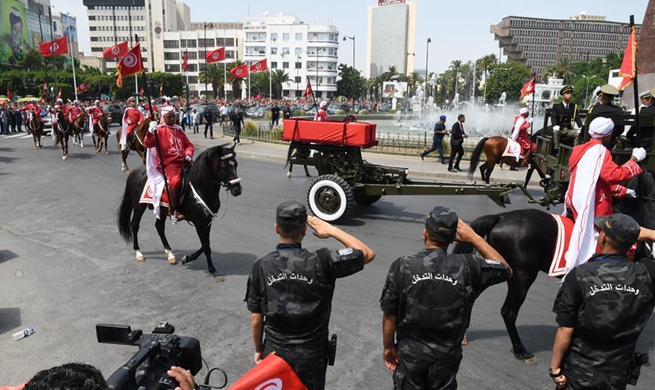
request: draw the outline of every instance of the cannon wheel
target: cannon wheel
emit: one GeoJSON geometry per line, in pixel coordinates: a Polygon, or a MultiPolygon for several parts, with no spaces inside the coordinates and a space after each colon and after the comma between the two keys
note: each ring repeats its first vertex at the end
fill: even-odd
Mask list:
{"type": "Polygon", "coordinates": [[[315,215],[323,220],[331,222],[336,220],[351,213],[355,202],[353,193],[349,184],[342,178],[338,176],[330,174],[331,175],[324,175],[314,178],[310,184],[308,191],[307,198],[308,204],[311,210],[315,215]]]}
{"type": "Polygon", "coordinates": [[[355,194],[354,197],[354,202],[359,205],[366,206],[372,205],[376,202],[381,199],[382,195],[363,195],[355,194]]]}

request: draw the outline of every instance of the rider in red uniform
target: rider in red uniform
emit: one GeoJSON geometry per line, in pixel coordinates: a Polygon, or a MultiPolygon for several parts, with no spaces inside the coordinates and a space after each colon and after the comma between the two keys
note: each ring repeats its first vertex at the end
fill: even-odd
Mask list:
{"type": "Polygon", "coordinates": [[[184,165],[192,162],[193,156],[195,151],[194,147],[180,127],[175,124],[176,114],[174,110],[170,110],[164,114],[164,124],[158,125],[154,121],[150,123],[149,131],[144,140],[144,145],[148,148],[155,148],[156,144],[155,131],[159,140],[159,148],[157,156],[157,170],[161,173],[161,163],[162,159],[165,166],[166,177],[170,188],[169,211],[170,215],[175,215],[176,220],[181,220],[185,217],[176,211],[179,206],[178,202],[182,181],[182,176],[184,165]],[[160,150],[163,156],[159,154],[160,150]]]}
{"type": "Polygon", "coordinates": [[[328,102],[326,101],[322,101],[316,114],[315,115],[314,121],[327,121],[329,120],[327,112],[328,102]]]}
{"type": "MultiPolygon", "coordinates": [[[[28,105],[21,109],[21,111],[24,111],[33,112],[41,123],[43,123],[43,119],[41,116],[41,107],[37,104],[37,100],[36,99],[32,99],[30,103],[28,105]]],[[[26,118],[25,123],[27,126],[27,123],[28,119],[26,118]]]]}
{"type": "Polygon", "coordinates": [[[81,108],[79,106],[79,102],[76,100],[73,105],[68,110],[68,120],[71,125],[75,122],[75,121],[83,112],[81,108]]]}
{"type": "Polygon", "coordinates": [[[142,113],[136,108],[136,101],[134,97],[129,97],[128,102],[129,106],[126,108],[123,119],[124,126],[126,129],[126,141],[123,145],[123,149],[129,149],[129,145],[131,144],[134,131],[138,124],[142,122],[144,118],[142,113]]]}
{"type": "Polygon", "coordinates": [[[150,118],[150,109],[152,106],[152,110],[156,117],[159,112],[159,109],[155,103],[156,103],[154,99],[152,99],[150,103],[144,107],[146,111],[145,117],[146,119],[150,118]]]}
{"type": "Polygon", "coordinates": [[[95,126],[99,119],[104,115],[104,111],[100,105],[100,101],[99,100],[95,100],[94,104],[88,111],[89,114],[91,119],[91,132],[93,132],[93,126],[95,126]]]}
{"type": "Polygon", "coordinates": [[[524,156],[529,152],[527,151],[534,152],[537,146],[531,141],[529,137],[528,130],[531,125],[532,119],[527,119],[530,111],[526,108],[521,108],[520,115],[514,118],[514,126],[511,139],[515,141],[521,146],[521,155],[524,156]]]}

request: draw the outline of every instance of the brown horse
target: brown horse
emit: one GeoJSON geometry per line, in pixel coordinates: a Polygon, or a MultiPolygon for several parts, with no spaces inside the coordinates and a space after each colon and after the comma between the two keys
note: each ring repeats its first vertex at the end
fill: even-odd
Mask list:
{"type": "Polygon", "coordinates": [[[484,151],[486,158],[486,162],[480,166],[481,179],[488,184],[490,180],[490,176],[496,164],[503,163],[510,166],[511,168],[524,167],[530,164],[533,156],[533,152],[529,151],[517,162],[515,157],[508,156],[502,157],[508,145],[508,139],[504,137],[497,136],[482,138],[474,150],[471,157],[469,171],[469,176],[473,175],[478,165],[482,151],[484,151]]]}
{"type": "Polygon", "coordinates": [[[59,143],[61,143],[62,151],[62,159],[66,160],[68,156],[68,142],[69,138],[72,133],[72,125],[70,124],[61,110],[56,110],[54,113],[53,130],[55,133],[55,142],[53,145],[53,149],[59,143]]]}
{"type": "Polygon", "coordinates": [[[29,110],[26,126],[28,133],[32,135],[34,141],[34,145],[36,149],[42,148],[41,138],[43,134],[44,126],[35,113],[29,110]]]}
{"type": "Polygon", "coordinates": [[[97,154],[102,151],[103,144],[105,149],[105,154],[108,154],[107,146],[108,142],[110,119],[110,113],[104,113],[93,126],[92,141],[93,139],[95,153],[97,154]],[[98,137],[97,144],[95,139],[96,134],[98,137]]]}
{"type": "Polygon", "coordinates": [[[84,132],[87,128],[86,123],[88,116],[84,111],[73,121],[72,127],[74,140],[74,145],[80,145],[83,149],[83,142],[84,132]]]}
{"type": "Polygon", "coordinates": [[[136,129],[133,130],[131,139],[127,139],[129,147],[124,149],[121,149],[120,140],[122,132],[122,127],[116,134],[118,150],[121,150],[122,157],[122,171],[129,173],[130,171],[127,162],[127,157],[129,154],[130,150],[136,151],[142,160],[144,165],[146,161],[146,149],[143,142],[150,123],[151,119],[147,118],[137,125],[136,129]]]}

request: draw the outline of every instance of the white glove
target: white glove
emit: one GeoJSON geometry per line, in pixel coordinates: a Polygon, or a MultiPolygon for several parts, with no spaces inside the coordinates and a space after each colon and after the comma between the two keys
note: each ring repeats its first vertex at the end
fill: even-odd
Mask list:
{"type": "Polygon", "coordinates": [[[157,129],[158,126],[156,122],[155,121],[151,121],[153,122],[150,122],[148,131],[152,133],[155,133],[157,129]]]}
{"type": "Polygon", "coordinates": [[[553,131],[558,131],[560,130],[560,126],[558,125],[556,125],[552,127],[553,131]]]}
{"type": "Polygon", "coordinates": [[[128,125],[132,125],[132,121],[129,119],[128,118],[127,123],[128,125]]]}
{"type": "Polygon", "coordinates": [[[632,152],[632,157],[636,158],[637,160],[637,162],[643,161],[646,157],[646,152],[644,148],[642,147],[638,148],[634,148],[632,152]]]}
{"type": "Polygon", "coordinates": [[[531,118],[527,118],[527,122],[529,123],[533,123],[534,118],[530,117],[531,118]]]}
{"type": "Polygon", "coordinates": [[[192,157],[188,156],[186,156],[185,159],[185,161],[190,162],[194,161],[193,160],[192,157]]]}
{"type": "Polygon", "coordinates": [[[637,198],[637,195],[635,190],[631,189],[627,189],[626,196],[626,197],[634,199],[637,198]]]}

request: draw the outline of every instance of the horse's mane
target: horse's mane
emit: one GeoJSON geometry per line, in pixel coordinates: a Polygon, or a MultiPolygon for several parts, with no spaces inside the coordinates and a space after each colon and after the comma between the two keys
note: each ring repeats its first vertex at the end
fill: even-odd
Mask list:
{"type": "Polygon", "coordinates": [[[189,172],[189,178],[194,181],[201,180],[214,175],[212,168],[212,162],[216,159],[223,155],[223,150],[227,149],[229,144],[224,144],[212,147],[202,152],[196,159],[189,172]]]}

